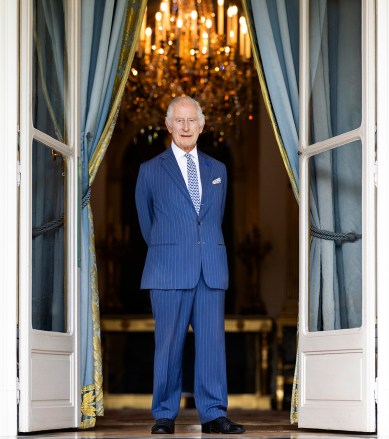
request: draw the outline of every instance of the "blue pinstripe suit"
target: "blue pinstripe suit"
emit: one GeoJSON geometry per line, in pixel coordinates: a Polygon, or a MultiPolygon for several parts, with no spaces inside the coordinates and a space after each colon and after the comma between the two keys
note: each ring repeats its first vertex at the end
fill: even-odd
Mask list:
{"type": "Polygon", "coordinates": [[[155,328],[154,386],[152,411],[155,419],[167,418],[174,419],[178,415],[181,393],[182,367],[182,355],[185,339],[189,325],[193,328],[195,336],[195,399],[201,422],[205,423],[225,414],[227,407],[227,397],[224,332],[224,301],[225,291],[228,287],[228,272],[226,250],[221,227],[225,205],[227,178],[225,166],[220,162],[198,151],[200,173],[202,186],[202,196],[200,214],[196,213],[185,182],[171,148],[140,166],[136,189],[136,202],[142,234],[148,246],[148,250],[141,285],[142,289],[150,289],[155,328]]]}

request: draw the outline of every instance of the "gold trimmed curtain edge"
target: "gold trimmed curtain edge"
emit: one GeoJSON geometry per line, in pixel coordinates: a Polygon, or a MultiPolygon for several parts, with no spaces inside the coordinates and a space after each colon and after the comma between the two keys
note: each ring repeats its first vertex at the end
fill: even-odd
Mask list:
{"type": "Polygon", "coordinates": [[[103,380],[102,357],[100,329],[100,321],[99,302],[97,278],[96,253],[95,246],[95,241],[92,210],[89,202],[87,207],[88,211],[89,231],[89,252],[91,260],[89,264],[90,268],[90,288],[92,293],[91,297],[92,311],[93,333],[94,373],[95,403],[95,416],[103,416],[104,412],[103,397],[103,380]]]}
{"type": "Polygon", "coordinates": [[[93,346],[93,361],[94,365],[93,384],[84,385],[81,390],[81,418],[80,429],[94,428],[97,416],[104,416],[103,387],[102,352],[101,346],[99,301],[98,292],[97,277],[96,256],[92,209],[89,202],[87,206],[88,213],[89,235],[89,253],[90,257],[89,264],[89,273],[91,297],[92,324],[93,332],[92,340],[93,346]]]}
{"type": "Polygon", "coordinates": [[[290,413],[290,423],[293,424],[297,424],[298,422],[298,417],[299,395],[299,389],[298,368],[298,351],[297,349],[296,361],[293,380],[292,393],[292,397],[290,413]]]}
{"type": "Polygon", "coordinates": [[[285,147],[283,143],[281,135],[272,106],[262,66],[259,55],[259,50],[255,45],[254,32],[251,21],[249,18],[249,13],[247,5],[247,0],[242,0],[242,4],[246,18],[250,39],[252,51],[254,57],[254,61],[258,74],[260,86],[266,109],[269,115],[275,136],[282,159],[286,170],[297,202],[299,202],[299,192],[285,147]]]}
{"type": "Polygon", "coordinates": [[[95,398],[96,398],[95,391],[95,385],[92,384],[82,387],[81,392],[81,418],[80,429],[87,429],[95,427],[96,423],[96,419],[95,398]]]}
{"type": "MultiPolygon", "coordinates": [[[[106,123],[104,129],[97,146],[89,162],[89,185],[92,186],[95,176],[107,149],[116,123],[122,98],[127,80],[129,75],[136,48],[135,42],[130,49],[124,74],[114,100],[106,123]]],[[[142,0],[134,37],[134,41],[138,41],[139,37],[141,26],[147,3],[147,0],[142,0]]],[[[128,17],[126,25],[126,29],[128,26],[131,15],[128,11],[128,17]]],[[[125,47],[121,49],[124,51],[125,47]]],[[[130,10],[130,5],[128,7],[130,10]]]]}

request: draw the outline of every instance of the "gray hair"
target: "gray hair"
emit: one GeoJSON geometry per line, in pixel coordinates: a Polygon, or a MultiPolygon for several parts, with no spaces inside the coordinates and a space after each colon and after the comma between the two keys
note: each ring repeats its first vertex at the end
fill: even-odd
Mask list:
{"type": "Polygon", "coordinates": [[[170,102],[170,103],[168,107],[166,115],[166,120],[167,122],[171,127],[172,123],[173,109],[176,104],[185,102],[194,104],[195,105],[200,126],[203,126],[205,123],[205,118],[200,105],[196,100],[188,96],[180,96],[175,98],[170,102]]]}

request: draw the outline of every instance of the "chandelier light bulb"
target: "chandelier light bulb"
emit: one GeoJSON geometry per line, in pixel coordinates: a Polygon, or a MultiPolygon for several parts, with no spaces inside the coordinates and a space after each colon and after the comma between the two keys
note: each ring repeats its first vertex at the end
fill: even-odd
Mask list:
{"type": "Polygon", "coordinates": [[[211,29],[212,25],[212,21],[211,19],[207,19],[205,23],[207,28],[210,29],[211,29]]]}
{"type": "Polygon", "coordinates": [[[240,26],[239,39],[239,52],[240,56],[244,61],[246,58],[246,54],[247,56],[246,49],[246,40],[248,40],[248,44],[249,44],[248,31],[247,23],[245,18],[246,17],[242,16],[239,19],[240,26]]]}
{"type": "Polygon", "coordinates": [[[161,1],[160,7],[160,11],[164,13],[165,12],[167,12],[167,4],[164,0],[162,3],[161,1]]]}
{"type": "Polygon", "coordinates": [[[161,21],[162,19],[162,14],[159,10],[155,15],[156,22],[157,21],[161,21]]]}
{"type": "Polygon", "coordinates": [[[177,28],[181,29],[183,25],[183,21],[182,18],[178,18],[177,21],[177,28]]]}
{"type": "Polygon", "coordinates": [[[197,45],[197,19],[198,15],[196,10],[192,10],[191,13],[191,45],[192,47],[196,47],[197,45]]]}
{"type": "Polygon", "coordinates": [[[219,35],[223,35],[224,33],[224,0],[218,0],[217,17],[217,31],[219,35]]]}
{"type": "Polygon", "coordinates": [[[232,6],[230,6],[227,10],[227,15],[230,19],[234,14],[233,10],[234,11],[232,6]]]}
{"type": "Polygon", "coordinates": [[[146,35],[145,44],[145,54],[148,55],[150,54],[151,50],[151,41],[152,29],[149,27],[148,26],[145,30],[145,37],[146,35]]]}

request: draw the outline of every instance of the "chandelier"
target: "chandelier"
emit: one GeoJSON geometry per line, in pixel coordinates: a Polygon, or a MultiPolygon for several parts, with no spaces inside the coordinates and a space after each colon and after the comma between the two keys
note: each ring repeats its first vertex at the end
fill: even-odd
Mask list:
{"type": "Polygon", "coordinates": [[[163,0],[160,4],[157,12],[150,17],[146,9],[140,34],[140,38],[122,102],[121,120],[122,126],[128,120],[134,132],[164,128],[164,119],[169,102],[176,96],[187,95],[197,99],[204,110],[206,121],[206,129],[210,130],[218,140],[222,141],[228,130],[239,133],[239,123],[242,119],[253,120],[254,103],[258,98],[258,78],[253,66],[249,36],[245,17],[239,14],[238,6],[232,3],[227,6],[223,0],[217,0],[217,11],[215,12],[212,0],[163,0]]]}

